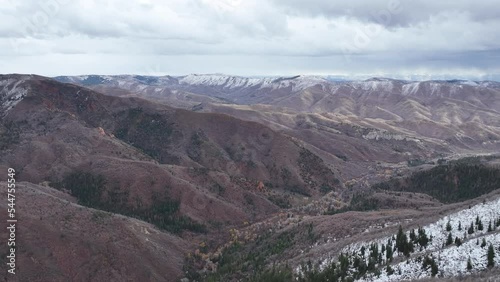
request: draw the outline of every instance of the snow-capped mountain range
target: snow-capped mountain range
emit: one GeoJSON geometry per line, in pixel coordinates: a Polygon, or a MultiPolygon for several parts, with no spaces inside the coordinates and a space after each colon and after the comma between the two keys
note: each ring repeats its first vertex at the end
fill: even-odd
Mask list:
{"type": "Polygon", "coordinates": [[[233,76],[221,74],[191,74],[184,76],[147,76],[129,75],[107,76],[94,75],[72,76],[61,76],[54,78],[62,82],[68,82],[81,84],[89,86],[93,85],[102,84],[121,86],[136,84],[142,84],[151,86],[176,87],[201,86],[219,87],[228,90],[239,89],[249,87],[256,89],[261,88],[268,88],[275,89],[291,87],[295,91],[302,90],[317,85],[333,83],[326,78],[317,76],[300,76],[300,75],[289,77],[249,77],[233,76]]]}
{"type": "Polygon", "coordinates": [[[364,90],[391,90],[397,84],[403,85],[403,94],[415,93],[421,85],[429,84],[434,91],[439,91],[439,87],[444,85],[457,87],[472,86],[500,88],[500,83],[491,81],[449,80],[427,81],[412,81],[382,78],[372,78],[365,80],[359,80],[355,81],[334,79],[329,76],[319,76],[299,75],[288,77],[250,77],[234,76],[222,74],[192,74],[184,76],[155,76],[121,75],[112,76],[100,75],[64,76],[55,77],[55,79],[64,82],[69,82],[87,85],[107,84],[120,86],[134,84],[142,84],[152,86],[204,86],[219,87],[223,89],[236,89],[248,87],[261,89],[266,88],[276,89],[285,88],[291,88],[292,91],[299,91],[311,87],[319,85],[324,86],[331,86],[346,85],[364,90]]]}

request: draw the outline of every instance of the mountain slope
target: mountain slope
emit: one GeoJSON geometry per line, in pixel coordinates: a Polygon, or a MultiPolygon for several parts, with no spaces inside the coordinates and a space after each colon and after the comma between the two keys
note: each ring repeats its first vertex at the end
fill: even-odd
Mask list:
{"type": "Polygon", "coordinates": [[[105,93],[116,93],[111,89],[118,88],[126,90],[128,94],[202,112],[219,112],[268,125],[275,130],[285,132],[331,155],[343,155],[353,159],[381,160],[389,162],[399,162],[404,160],[420,158],[433,158],[429,153],[447,154],[478,151],[488,152],[497,151],[500,143],[500,94],[498,83],[486,81],[480,82],[455,80],[445,81],[410,81],[376,78],[360,81],[334,81],[321,77],[299,76],[284,78],[270,77],[250,78],[222,75],[191,75],[178,77],[98,76],[93,83],[85,83],[90,77],[58,77],[59,80],[82,84],[105,93]],[[343,153],[325,146],[329,139],[346,146],[343,150],[351,153],[343,153]],[[297,134],[305,125],[310,131],[306,134],[297,134]],[[362,132],[352,137],[352,129],[362,132]],[[346,147],[352,143],[356,144],[357,149],[346,147]],[[405,139],[412,142],[397,142],[405,139]]]}
{"type": "MultiPolygon", "coordinates": [[[[17,247],[16,251],[18,269],[14,281],[121,281],[140,280],[159,281],[169,277],[176,279],[182,278],[183,255],[189,250],[189,243],[179,237],[160,231],[150,224],[131,218],[87,208],[77,204],[76,199],[52,188],[18,181],[16,196],[17,217],[19,218],[16,240],[17,247]]],[[[0,182],[0,188],[7,190],[6,182],[0,182]]],[[[4,211],[8,208],[5,200],[0,206],[4,211]]],[[[2,232],[2,242],[6,239],[7,232],[2,232]]],[[[6,213],[2,213],[1,220],[6,221],[6,213]]],[[[6,260],[6,254],[2,252],[2,263],[6,260]]]]}
{"type": "MultiPolygon", "coordinates": [[[[375,263],[373,270],[368,270],[366,274],[360,273],[356,266],[346,271],[354,276],[359,275],[359,281],[396,281],[429,278],[434,276],[443,277],[454,277],[483,271],[488,268],[487,251],[489,245],[493,246],[494,250],[498,250],[500,246],[500,233],[496,230],[500,225],[500,198],[490,202],[486,202],[448,215],[431,224],[422,226],[418,234],[425,234],[430,241],[422,243],[418,238],[413,239],[415,243],[415,250],[404,256],[402,252],[398,252],[397,238],[391,236],[371,241],[357,242],[343,248],[340,253],[358,257],[367,264],[371,264],[370,260],[377,260],[377,254],[375,258],[369,258],[368,249],[371,257],[374,250],[379,250],[382,259],[375,263]],[[436,263],[437,271],[433,272],[430,267],[425,267],[425,258],[429,258],[436,263]],[[387,248],[394,248],[394,254],[387,258],[387,248]],[[471,263],[471,270],[467,269],[468,258],[471,263]],[[481,228],[477,223],[476,217],[481,223],[481,228]],[[448,237],[453,238],[451,242],[447,242],[448,237]],[[490,228],[485,228],[482,224],[486,224],[490,228]],[[485,244],[478,244],[482,240],[485,244]],[[386,268],[387,263],[391,268],[386,268]],[[366,248],[366,252],[361,250],[366,248]]],[[[319,270],[323,271],[332,264],[332,259],[327,259],[320,262],[319,270]]],[[[405,231],[405,235],[410,242],[412,236],[411,231],[405,231]]],[[[500,264],[500,259],[497,255],[493,260],[496,265],[500,264]]],[[[417,232],[414,228],[412,232],[417,232]]]]}
{"type": "MultiPolygon", "coordinates": [[[[153,224],[163,232],[169,232],[190,241],[181,250],[193,251],[204,240],[212,249],[225,241],[230,228],[260,220],[283,209],[301,205],[328,192],[344,190],[334,171],[322,159],[305,148],[299,141],[254,122],[244,121],[224,114],[200,113],[177,109],[140,99],[107,96],[88,89],[38,76],[9,75],[0,77],[0,95],[4,104],[0,135],[2,142],[0,168],[14,167],[17,172],[16,180],[34,183],[44,183],[75,196],[81,205],[140,219],[153,224]]],[[[104,255],[106,251],[103,244],[95,247],[95,253],[104,255]]],[[[47,236],[54,231],[55,225],[46,226],[47,236]]],[[[181,265],[176,264],[171,271],[179,273],[181,265]]],[[[36,244],[30,244],[27,250],[35,249],[36,244]]],[[[140,263],[150,267],[147,260],[140,263]]],[[[82,240],[75,236],[72,241],[82,240]]]]}

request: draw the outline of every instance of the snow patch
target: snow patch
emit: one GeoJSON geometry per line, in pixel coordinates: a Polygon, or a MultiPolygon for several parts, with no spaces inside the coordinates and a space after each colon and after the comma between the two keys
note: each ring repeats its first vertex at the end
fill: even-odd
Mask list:
{"type": "MultiPolygon", "coordinates": [[[[448,215],[431,224],[422,227],[425,231],[428,237],[432,239],[425,248],[419,249],[419,246],[415,246],[415,250],[408,259],[395,251],[393,256],[396,260],[401,259],[400,263],[390,264],[395,273],[389,275],[385,270],[385,266],[379,266],[381,271],[380,275],[369,274],[359,281],[391,281],[412,280],[432,277],[430,270],[422,268],[422,258],[431,254],[438,266],[439,272],[437,276],[442,277],[454,277],[478,272],[487,269],[486,255],[488,246],[492,244],[496,251],[495,265],[500,265],[500,256],[499,252],[500,242],[500,233],[496,230],[488,232],[489,221],[495,227],[495,222],[500,216],[500,198],[493,201],[477,205],[448,215]],[[445,246],[450,233],[453,239],[459,237],[463,243],[459,246],[453,244],[445,246]],[[475,222],[477,217],[482,221],[483,230],[478,230],[475,222]],[[470,257],[473,268],[471,272],[467,270],[467,261],[470,257]],[[468,229],[472,223],[474,227],[474,233],[468,234],[468,229]],[[487,247],[483,247],[477,242],[482,242],[484,238],[487,247]],[[451,226],[451,231],[447,231],[448,222],[451,226]]],[[[352,254],[360,254],[363,246],[368,250],[370,245],[377,244],[379,249],[393,237],[391,236],[369,241],[353,243],[343,248],[339,253],[352,254]]],[[[336,260],[337,253],[320,260],[319,269],[323,270],[336,260]]],[[[301,273],[301,267],[297,267],[296,272],[301,273]]],[[[382,262],[386,263],[385,253],[382,262]]],[[[409,236],[409,230],[405,234],[409,236]]]]}
{"type": "Polygon", "coordinates": [[[417,142],[422,142],[419,139],[407,136],[401,134],[397,134],[384,131],[371,131],[367,134],[362,136],[364,139],[369,140],[377,140],[375,141],[382,140],[389,140],[404,141],[402,140],[417,142]]]}
{"type": "Polygon", "coordinates": [[[18,79],[20,80],[12,79],[7,79],[0,82],[0,100],[3,114],[5,115],[8,111],[15,107],[27,94],[27,89],[21,86],[25,81],[25,79],[18,79]]]}

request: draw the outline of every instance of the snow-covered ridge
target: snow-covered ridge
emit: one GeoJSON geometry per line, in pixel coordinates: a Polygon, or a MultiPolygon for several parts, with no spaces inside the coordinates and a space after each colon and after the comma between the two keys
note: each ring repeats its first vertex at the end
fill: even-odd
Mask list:
{"type": "Polygon", "coordinates": [[[395,88],[396,84],[403,82],[401,81],[396,80],[381,78],[373,78],[368,80],[360,81],[356,81],[349,83],[356,88],[361,89],[367,91],[376,91],[374,90],[385,91],[390,92],[391,91],[395,88]]]}
{"type": "Polygon", "coordinates": [[[56,77],[55,79],[61,82],[65,82],[81,84],[85,86],[100,85],[110,85],[129,88],[133,85],[135,89],[138,84],[150,86],[168,87],[175,88],[186,86],[197,86],[218,87],[230,90],[249,88],[259,89],[268,88],[272,89],[289,88],[293,91],[297,91],[318,85],[329,85],[334,83],[326,78],[319,76],[301,76],[301,75],[289,77],[249,77],[235,76],[220,74],[192,74],[184,76],[151,76],[129,75],[119,75],[115,76],[99,75],[63,76],[56,77]]]}
{"type": "Polygon", "coordinates": [[[231,89],[247,87],[267,88],[271,88],[275,89],[292,87],[292,91],[300,90],[320,84],[328,84],[330,82],[324,78],[315,76],[304,76],[282,77],[275,77],[253,78],[236,76],[232,76],[220,74],[193,74],[186,76],[178,78],[180,84],[211,86],[217,86],[231,89]]]}
{"type": "Polygon", "coordinates": [[[10,110],[18,104],[27,94],[27,89],[22,84],[27,80],[23,79],[19,79],[7,78],[9,79],[0,80],[0,100],[2,112],[3,116],[10,110]]]}
{"type": "Polygon", "coordinates": [[[113,76],[102,75],[62,76],[54,78],[58,81],[81,84],[85,86],[102,85],[110,85],[134,90],[138,85],[153,86],[182,90],[188,87],[211,87],[231,91],[235,91],[247,88],[252,90],[267,89],[288,89],[292,92],[299,91],[319,85],[324,89],[334,89],[342,85],[346,85],[361,91],[372,92],[391,93],[405,95],[441,95],[445,93],[451,94],[466,87],[492,88],[496,89],[500,88],[500,83],[489,81],[447,80],[412,81],[383,78],[373,78],[365,80],[333,80],[326,76],[317,76],[301,75],[286,77],[249,77],[220,74],[192,74],[183,76],[153,76],[131,75],[117,75],[113,76]]]}
{"type": "MultiPolygon", "coordinates": [[[[437,276],[442,277],[452,277],[479,272],[487,268],[487,250],[490,243],[494,248],[496,255],[494,259],[496,266],[500,265],[500,227],[496,226],[500,216],[500,198],[493,201],[481,204],[456,212],[444,217],[433,223],[422,227],[427,235],[431,240],[426,247],[415,246],[415,250],[408,258],[395,251],[393,255],[395,263],[389,263],[394,273],[390,274],[386,272],[386,254],[382,252],[382,262],[376,265],[380,271],[380,275],[368,274],[361,281],[395,281],[421,279],[431,277],[431,271],[422,267],[422,259],[426,256],[432,257],[436,262],[439,270],[437,276]],[[467,262],[469,258],[472,265],[472,270],[467,270],[467,262]],[[447,244],[449,235],[453,239],[453,243],[447,244]],[[476,219],[480,219],[482,228],[477,225],[476,219]],[[461,244],[455,245],[456,238],[460,240],[461,244]],[[472,225],[473,233],[468,232],[472,225]],[[486,244],[482,247],[484,239],[486,244]]],[[[371,245],[376,245],[380,251],[383,245],[387,244],[390,239],[394,247],[394,237],[390,236],[371,241],[353,243],[343,248],[340,253],[353,254],[364,257],[368,264],[368,255],[362,255],[362,247],[366,248],[366,254],[371,245]]],[[[336,261],[338,253],[320,260],[319,268],[323,270],[336,261]]],[[[406,236],[410,237],[410,231],[406,231],[406,236]]],[[[301,268],[297,268],[297,272],[301,273],[301,268]]],[[[350,269],[351,274],[356,270],[350,269]]]]}

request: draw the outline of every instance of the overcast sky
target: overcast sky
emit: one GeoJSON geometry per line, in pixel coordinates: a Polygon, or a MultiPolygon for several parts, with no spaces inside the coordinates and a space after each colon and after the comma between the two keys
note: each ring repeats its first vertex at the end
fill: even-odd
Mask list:
{"type": "Polygon", "coordinates": [[[48,76],[86,74],[116,74],[177,75],[195,73],[222,73],[240,75],[268,75],[323,74],[354,76],[386,76],[390,77],[500,79],[500,17],[498,0],[413,1],[381,0],[355,0],[345,1],[323,0],[167,0],[160,1],[148,0],[95,0],[0,0],[0,73],[35,73],[48,76]]]}

